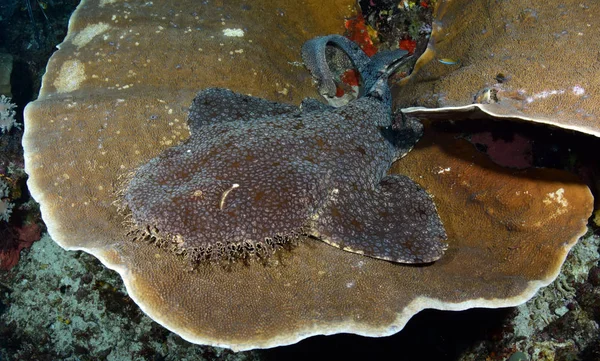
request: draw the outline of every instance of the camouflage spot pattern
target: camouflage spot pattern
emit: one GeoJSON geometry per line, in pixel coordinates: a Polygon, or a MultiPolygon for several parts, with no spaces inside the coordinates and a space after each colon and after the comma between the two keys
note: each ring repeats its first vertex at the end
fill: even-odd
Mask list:
{"type": "Polygon", "coordinates": [[[385,73],[383,82],[372,81],[373,91],[343,107],[333,108],[308,99],[299,107],[234,93],[228,89],[211,88],[199,92],[190,109],[189,124],[192,136],[185,143],[168,149],[138,169],[125,190],[124,197],[136,227],[144,237],[167,242],[175,251],[188,254],[197,260],[211,260],[245,258],[252,255],[267,256],[278,248],[307,237],[314,237],[344,250],[395,262],[410,263],[430,262],[442,257],[446,235],[430,196],[408,177],[386,174],[392,162],[404,155],[414,144],[419,135],[416,127],[393,127],[385,73]]]}

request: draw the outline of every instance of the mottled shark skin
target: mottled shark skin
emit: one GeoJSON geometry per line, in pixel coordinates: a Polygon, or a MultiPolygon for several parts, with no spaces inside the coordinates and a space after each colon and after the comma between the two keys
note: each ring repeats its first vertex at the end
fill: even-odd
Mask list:
{"type": "Polygon", "coordinates": [[[144,238],[169,241],[176,251],[190,255],[195,261],[243,258],[253,255],[268,256],[279,247],[307,236],[314,237],[343,250],[399,263],[426,263],[440,259],[446,247],[446,234],[431,197],[407,176],[386,175],[392,163],[406,153],[416,139],[405,134],[413,129],[392,129],[390,93],[387,83],[388,75],[405,59],[406,51],[378,53],[372,60],[356,54],[357,46],[340,36],[316,38],[305,46],[305,59],[317,59],[308,68],[327,78],[328,70],[323,62],[324,47],[333,42],[340,45],[359,66],[366,87],[361,98],[339,108],[332,108],[309,99],[299,107],[235,93],[227,89],[211,88],[199,92],[190,109],[189,123],[191,135],[186,143],[170,148],[138,169],[124,191],[124,200],[131,212],[135,227],[144,238]],[[412,144],[401,144],[408,139],[412,144]]]}

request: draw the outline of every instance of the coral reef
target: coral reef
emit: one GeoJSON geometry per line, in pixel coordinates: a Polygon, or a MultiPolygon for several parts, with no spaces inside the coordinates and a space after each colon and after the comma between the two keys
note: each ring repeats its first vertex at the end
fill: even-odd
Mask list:
{"type": "Polygon", "coordinates": [[[199,360],[248,361],[256,359],[256,354],[248,353],[235,355],[231,352],[223,349],[196,346],[186,342],[164,329],[144,315],[128,296],[118,274],[106,269],[94,257],[78,252],[66,253],[46,235],[23,256],[24,260],[9,273],[0,273],[0,299],[3,310],[0,315],[0,359],[5,360],[50,360],[83,361],[103,360],[114,361],[138,361],[155,360],[174,361],[199,360]]]}
{"type": "MultiPolygon", "coordinates": [[[[12,55],[4,52],[0,50],[0,95],[7,96],[11,96],[11,87],[10,80],[12,72],[14,59],[12,55]]],[[[0,101],[0,109],[6,100],[6,99],[2,98],[0,101]]]]}
{"type": "Polygon", "coordinates": [[[0,95],[0,132],[9,132],[16,124],[15,114],[15,110],[16,105],[11,102],[11,99],[3,95],[0,95]]]}
{"type": "MultiPolygon", "coordinates": [[[[232,353],[219,348],[194,346],[147,318],[129,297],[118,275],[84,252],[64,252],[48,237],[23,250],[20,244],[30,244],[40,232],[38,207],[27,195],[20,144],[21,131],[13,127],[9,132],[0,132],[0,174],[5,185],[3,205],[14,209],[8,223],[0,220],[0,238],[3,243],[0,264],[10,265],[11,271],[0,271],[0,360],[213,360],[387,359],[393,356],[409,359],[518,361],[523,360],[600,360],[598,325],[600,318],[600,269],[597,262],[598,239],[588,233],[573,248],[557,280],[524,305],[510,309],[451,312],[427,310],[413,317],[400,334],[376,339],[347,335],[309,338],[295,345],[257,352],[232,353]],[[575,263],[578,277],[571,275],[575,263]],[[21,263],[13,265],[21,253],[21,263]]],[[[200,4],[165,10],[162,24],[151,20],[138,27],[159,41],[138,40],[135,50],[153,44],[130,60],[135,69],[109,78],[98,76],[115,69],[129,42],[125,31],[95,45],[92,50],[101,54],[100,67],[94,68],[95,57],[88,64],[97,71],[87,74],[97,80],[92,86],[115,95],[116,103],[106,102],[98,95],[86,113],[82,109],[78,119],[102,118],[93,125],[93,138],[99,141],[88,149],[110,150],[110,137],[121,139],[113,127],[114,114],[121,112],[133,122],[140,116],[147,121],[147,127],[131,127],[150,137],[137,142],[127,142],[118,149],[123,154],[157,153],[187,137],[187,130],[181,119],[198,85],[186,86],[190,80],[211,74],[221,82],[212,86],[227,86],[231,83],[258,84],[257,88],[244,88],[243,92],[280,101],[298,102],[305,94],[316,94],[285,80],[289,76],[260,71],[261,65],[295,71],[301,68],[297,54],[300,43],[316,24],[336,20],[343,32],[344,17],[332,10],[299,17],[284,6],[263,8],[258,2],[241,4],[242,13],[227,12],[227,4],[200,25],[187,27],[178,20],[193,9],[192,16],[205,17],[200,4]],[[218,68],[255,51],[250,43],[258,44],[263,37],[268,39],[256,48],[269,49],[283,42],[298,45],[272,49],[278,55],[218,72],[218,68]],[[221,24],[246,42],[235,42],[216,33],[212,42],[202,37],[185,37],[221,24]],[[272,31],[255,31],[256,15],[252,8],[282,21],[272,31]],[[140,86],[138,69],[152,68],[143,78],[149,80],[160,74],[170,74],[140,86]],[[166,83],[183,84],[187,87],[163,94],[156,90],[166,83]],[[176,46],[164,49],[159,46],[161,38],[176,46]],[[123,111],[125,100],[140,107],[123,111]],[[296,21],[300,30],[282,30],[296,21]],[[137,96],[142,88],[151,93],[149,97],[137,96]],[[173,35],[179,28],[183,34],[173,35]]],[[[65,34],[67,19],[78,0],[28,1],[33,7],[30,13],[22,0],[10,0],[0,3],[0,36],[15,59],[13,101],[17,103],[16,126],[23,120],[19,109],[36,96],[48,58],[65,34]]],[[[585,52],[594,35],[597,22],[578,17],[580,25],[589,24],[579,35],[574,26],[553,34],[549,33],[533,40],[554,37],[557,42],[570,42],[565,53],[545,46],[561,59],[549,78],[560,80],[557,88],[540,89],[525,97],[518,91],[505,91],[514,85],[516,67],[511,65],[498,74],[497,69],[481,83],[455,88],[468,91],[467,101],[495,101],[503,97],[521,104],[529,99],[536,106],[564,95],[594,103],[594,93],[582,86],[560,93],[571,79],[561,74],[596,69],[585,65],[585,52]],[[561,68],[567,55],[572,66],[561,68]]],[[[523,24],[533,32],[544,28],[546,13],[526,9],[514,17],[503,6],[517,8],[512,1],[493,2],[489,10],[492,17],[459,8],[460,18],[452,23],[463,29],[474,23],[477,32],[464,36],[458,31],[446,31],[448,49],[460,49],[461,55],[438,53],[440,60],[449,57],[451,61],[432,64],[447,72],[463,73],[476,69],[467,62],[480,55],[471,49],[489,48],[488,41],[497,39],[500,46],[510,49],[505,64],[517,59],[511,56],[518,41],[510,41],[523,24]],[[500,16],[507,29],[479,26],[479,20],[490,21],[500,16]]],[[[355,38],[376,47],[414,49],[417,56],[425,50],[432,26],[430,1],[361,0],[365,16],[345,23],[347,32],[355,31],[355,38]]],[[[573,143],[543,135],[534,139],[533,166],[555,166],[557,159],[572,158],[577,164],[582,153],[598,147],[587,139],[577,152],[573,143]],[[545,153],[537,154],[535,144],[547,141],[545,153]]],[[[148,158],[106,161],[84,152],[86,161],[77,164],[90,178],[106,167],[117,173],[120,166],[135,167],[148,158]]],[[[134,30],[139,11],[105,11],[100,21],[134,30]]],[[[110,185],[90,182],[81,196],[88,206],[111,203],[97,187],[112,189],[110,185]]],[[[395,98],[411,104],[416,96],[428,104],[448,100],[447,92],[412,91],[395,98]]],[[[593,190],[599,189],[597,163],[568,168],[577,171],[593,190]]],[[[342,84],[336,91],[338,96],[359,85],[357,75],[352,70],[338,74],[342,84]]],[[[572,3],[581,8],[578,15],[597,14],[588,2],[567,2],[556,24],[563,25],[572,3]]],[[[67,172],[56,174],[53,180],[64,185],[65,195],[71,185],[86,181],[67,172]]],[[[75,93],[68,106],[78,107],[90,94],[75,93]]],[[[362,293],[369,306],[376,307],[378,294],[369,291],[362,293]]],[[[435,25],[448,29],[454,15],[445,18],[442,11],[435,25]]],[[[309,290],[287,288],[288,293],[321,297],[309,290]]],[[[252,284],[229,279],[233,289],[251,288],[252,284]]],[[[71,247],[87,237],[101,239],[95,233],[81,232],[71,247]]],[[[152,251],[145,260],[169,266],[152,251]]],[[[520,164],[529,165],[529,153],[527,149],[518,156],[520,164]]],[[[277,275],[268,275],[270,282],[257,286],[269,291],[277,275]]],[[[310,78],[300,71],[294,79],[306,85],[310,78]]],[[[48,116],[43,119],[65,126],[60,116],[48,116]]],[[[489,143],[487,136],[484,143],[510,150],[510,144],[489,143]]],[[[68,201],[62,207],[78,218],[68,201]]],[[[364,272],[364,263],[347,272],[364,272]]],[[[437,169],[439,176],[448,175],[447,167],[437,169]]],[[[85,29],[81,22],[73,21],[73,28],[85,29]]],[[[505,218],[507,227],[516,226],[511,218],[505,218]]],[[[106,216],[105,212],[92,213],[92,218],[106,216]]],[[[516,161],[504,155],[500,163],[516,161]]],[[[468,224],[473,215],[467,211],[464,218],[468,224]]],[[[596,210],[596,225],[600,225],[600,211],[596,210]]],[[[320,35],[332,32],[331,28],[314,33],[320,35]]],[[[486,151],[491,147],[479,144],[479,150],[486,151]]],[[[238,308],[248,307],[250,303],[239,302],[238,308]]],[[[469,201],[480,202],[481,193],[469,201]]],[[[468,228],[477,237],[478,228],[468,228]]],[[[317,274],[307,282],[319,281],[317,274]]],[[[545,10],[547,4],[534,4],[545,10]]],[[[494,58],[486,61],[493,68],[494,58]]],[[[378,274],[384,281],[388,274],[378,274]]]]}
{"type": "MultiPolygon", "coordinates": [[[[517,172],[497,167],[458,135],[428,126],[423,140],[405,157],[392,165],[391,174],[409,177],[431,193],[448,235],[448,250],[438,262],[420,267],[400,265],[342,251],[307,236],[292,252],[279,252],[270,264],[237,262],[225,267],[202,263],[192,271],[183,257],[145,242],[131,242],[129,222],[115,207],[122,181],[162,152],[187,140],[194,125],[183,122],[187,108],[197,90],[216,86],[274,101],[298,104],[303,96],[316,94],[307,72],[299,66],[300,44],[315,33],[338,33],[343,31],[343,15],[349,10],[345,2],[310,3],[283,9],[267,1],[249,8],[226,8],[231,17],[204,23],[221,13],[203,3],[198,13],[190,13],[187,1],[170,2],[170,7],[135,6],[136,17],[130,18],[131,5],[118,2],[99,4],[85,0],[72,17],[69,35],[49,62],[40,98],[26,107],[24,146],[30,191],[40,202],[50,235],[66,249],[87,251],[121,274],[130,297],[158,322],[192,342],[230,347],[239,350],[288,344],[313,335],[349,332],[380,337],[398,332],[415,313],[426,308],[458,310],[474,307],[505,307],[520,304],[556,277],[568,252],[583,232],[592,209],[592,198],[587,186],[572,175],[559,170],[531,169],[517,172]],[[197,71],[210,66],[211,71],[197,71]],[[277,17],[272,14],[294,15],[277,17]]],[[[368,116],[368,110],[357,111],[349,106],[349,120],[368,116]]],[[[400,116],[397,129],[410,119],[400,116]]],[[[384,92],[377,99],[388,101],[384,92]]]]}
{"type": "Polygon", "coordinates": [[[0,221],[8,222],[13,209],[14,205],[9,198],[9,189],[7,185],[0,179],[0,221]]]}
{"type": "Polygon", "coordinates": [[[487,339],[474,344],[459,360],[464,361],[473,361],[477,360],[502,361],[506,360],[512,355],[525,354],[524,360],[541,361],[578,360],[585,361],[598,359],[598,351],[600,336],[598,305],[600,300],[600,288],[598,282],[593,280],[595,270],[598,270],[600,258],[599,251],[600,237],[589,231],[573,249],[565,262],[562,272],[555,281],[526,303],[515,308],[507,318],[498,327],[498,331],[493,338],[487,339]]]}
{"type": "Polygon", "coordinates": [[[20,254],[21,250],[28,248],[36,241],[40,239],[41,235],[41,228],[36,224],[30,224],[19,227],[4,223],[0,225],[0,236],[2,239],[0,246],[0,270],[9,270],[17,264],[20,258],[20,254]]]}
{"type": "Polygon", "coordinates": [[[0,94],[0,234],[0,270],[9,270],[17,264],[21,250],[30,247],[33,242],[39,239],[41,227],[35,222],[39,221],[39,212],[36,218],[35,206],[31,209],[29,194],[24,190],[26,175],[22,167],[16,164],[23,164],[22,153],[18,143],[21,135],[20,124],[16,122],[16,105],[11,103],[10,99],[0,94]]]}
{"type": "Polygon", "coordinates": [[[78,252],[65,252],[47,236],[35,243],[11,273],[0,273],[0,356],[4,360],[45,360],[88,361],[103,359],[114,361],[179,360],[240,360],[325,360],[335,358],[350,360],[363,360],[369,357],[381,359],[396,355],[400,348],[405,359],[434,359],[442,361],[507,361],[511,355],[521,352],[530,360],[573,360],[588,361],[597,359],[598,334],[600,282],[592,279],[597,272],[599,238],[590,232],[575,245],[565,263],[563,275],[524,305],[504,310],[474,310],[459,312],[424,311],[409,322],[405,331],[390,337],[376,339],[345,335],[311,338],[296,345],[268,350],[234,353],[223,349],[192,345],[156,324],[139,310],[128,296],[118,274],[106,269],[94,257],[78,252]],[[539,309],[544,317],[536,316],[539,309]]]}
{"type": "Polygon", "coordinates": [[[402,88],[396,88],[398,105],[402,107],[416,107],[409,112],[416,116],[461,119],[501,118],[555,125],[563,128],[600,136],[600,79],[597,75],[598,61],[597,49],[589,44],[600,43],[600,24],[595,20],[600,10],[600,3],[593,1],[566,0],[559,5],[553,2],[540,2],[529,6],[518,0],[497,1],[439,0],[428,50],[421,56],[423,65],[402,88]],[[574,66],[564,67],[565,56],[574,66]],[[564,48],[567,52],[557,52],[556,48],[564,48]]]}

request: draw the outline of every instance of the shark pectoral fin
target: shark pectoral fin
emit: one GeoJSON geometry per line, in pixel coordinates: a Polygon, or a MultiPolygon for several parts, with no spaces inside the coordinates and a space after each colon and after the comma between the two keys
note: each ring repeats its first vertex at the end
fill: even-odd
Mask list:
{"type": "Polygon", "coordinates": [[[400,175],[385,176],[376,189],[357,191],[346,189],[339,189],[327,206],[322,209],[314,223],[315,236],[327,243],[347,251],[399,263],[425,263],[432,262],[441,258],[446,248],[446,233],[439,217],[432,199],[422,188],[408,177],[400,175]]]}

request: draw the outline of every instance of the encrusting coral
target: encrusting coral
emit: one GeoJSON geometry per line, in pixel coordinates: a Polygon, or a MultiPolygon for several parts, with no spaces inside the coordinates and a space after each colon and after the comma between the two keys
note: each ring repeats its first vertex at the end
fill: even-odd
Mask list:
{"type": "Polygon", "coordinates": [[[307,71],[300,67],[300,44],[318,35],[338,33],[352,1],[293,3],[253,2],[250,7],[225,5],[217,10],[189,1],[168,2],[160,7],[148,2],[83,2],[71,18],[68,36],[49,62],[39,99],[26,107],[24,146],[30,191],[39,202],[51,237],[65,249],[88,251],[122,276],[130,297],[152,318],[190,342],[222,346],[238,350],[289,344],[313,335],[346,332],[372,336],[390,335],[402,329],[410,317],[424,308],[455,310],[477,307],[504,307],[522,303],[555,278],[570,248],[585,231],[593,203],[588,187],[564,171],[533,169],[513,172],[494,165],[466,141],[426,124],[424,139],[407,156],[392,165],[391,173],[407,175],[430,193],[446,230],[448,249],[438,261],[426,266],[409,266],[346,252],[311,238],[302,239],[291,251],[278,252],[266,262],[233,262],[226,267],[200,262],[193,271],[183,257],[145,242],[131,242],[128,223],[115,205],[123,179],[170,147],[189,140],[189,129],[184,120],[186,110],[199,89],[219,87],[274,101],[298,104],[304,97],[317,95],[307,71]]]}
{"type": "Polygon", "coordinates": [[[14,108],[17,106],[11,102],[11,99],[3,95],[0,95],[0,132],[6,132],[10,131],[15,124],[16,121],[14,108]]]}
{"type": "MultiPolygon", "coordinates": [[[[35,222],[27,222],[21,218],[24,206],[20,199],[16,208],[14,201],[20,197],[15,195],[17,182],[3,175],[0,179],[0,270],[10,270],[18,263],[21,250],[30,247],[36,241],[40,239],[41,229],[35,222]],[[2,178],[11,180],[10,187],[2,178]],[[17,214],[13,216],[15,210],[17,214]]],[[[14,178],[18,179],[18,175],[14,178]]]]}
{"type": "Polygon", "coordinates": [[[0,179],[0,221],[8,222],[13,209],[14,205],[9,199],[9,189],[7,185],[0,179]]]}
{"type": "Polygon", "coordinates": [[[397,105],[404,108],[406,113],[425,118],[462,119],[501,118],[550,124],[569,129],[600,136],[600,84],[597,47],[591,45],[600,43],[600,25],[596,17],[600,12],[600,3],[594,1],[583,3],[577,0],[567,0],[558,4],[554,2],[537,2],[526,5],[520,0],[494,1],[441,0],[438,5],[432,37],[428,49],[419,61],[420,70],[399,91],[403,95],[397,98],[397,105]]]}

